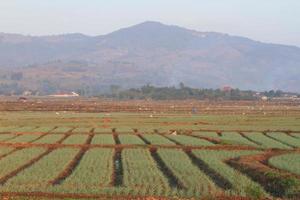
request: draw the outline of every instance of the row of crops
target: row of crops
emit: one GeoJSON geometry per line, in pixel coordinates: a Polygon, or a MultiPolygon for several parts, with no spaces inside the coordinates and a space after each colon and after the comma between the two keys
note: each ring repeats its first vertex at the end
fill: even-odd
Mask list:
{"type": "MultiPolygon", "coordinates": [[[[109,194],[147,196],[171,196],[194,197],[202,197],[216,194],[220,194],[251,196],[253,191],[261,195],[267,196],[271,195],[265,191],[263,186],[254,181],[249,177],[228,165],[225,160],[247,155],[255,155],[262,152],[258,150],[244,151],[238,150],[225,150],[221,151],[215,150],[193,150],[189,152],[177,149],[158,149],[154,151],[142,148],[117,150],[110,148],[97,148],[87,149],[67,148],[49,149],[34,147],[17,149],[1,146],[0,151],[0,192],[35,192],[39,191],[43,192],[93,194],[109,194]],[[77,157],[81,150],[83,153],[83,157],[77,157]],[[70,168],[70,163],[76,163],[74,167],[70,168]],[[54,182],[60,177],[60,182],[54,182]],[[70,173],[63,173],[71,170],[70,173]],[[117,152],[120,156],[116,157],[117,152]]],[[[270,165],[279,169],[295,174],[299,174],[299,164],[300,154],[296,153],[292,154],[286,154],[272,157],[269,161],[270,165]]]]}
{"type": "Polygon", "coordinates": [[[93,133],[87,134],[77,134],[67,133],[63,134],[47,133],[35,134],[37,133],[0,133],[0,143],[22,143],[45,144],[51,144],[56,143],[62,139],[63,139],[62,144],[71,145],[81,144],[102,145],[112,145],[116,144],[135,145],[171,145],[194,146],[210,146],[221,145],[248,146],[261,149],[270,149],[274,148],[291,150],[300,147],[300,137],[294,136],[296,133],[293,135],[280,132],[269,132],[265,133],[259,132],[244,133],[232,132],[223,132],[222,134],[218,134],[215,132],[195,132],[188,135],[157,134],[97,134],[93,133]]]}
{"type": "MultiPolygon", "coordinates": [[[[164,126],[164,124],[158,124],[150,128],[143,125],[137,124],[138,127],[132,126],[121,127],[117,124],[113,126],[100,126],[94,125],[90,127],[78,127],[74,126],[74,127],[59,125],[61,126],[4,126],[0,127],[0,133],[7,132],[18,132],[23,133],[21,132],[32,133],[47,133],[45,132],[60,133],[71,132],[77,134],[93,132],[96,133],[110,133],[114,132],[121,133],[132,133],[136,132],[145,133],[169,133],[175,131],[179,133],[186,133],[192,131],[190,130],[196,131],[202,128],[200,127],[196,127],[184,128],[180,129],[179,127],[164,126]]],[[[299,131],[296,131],[291,135],[295,134],[299,137],[299,131]]],[[[224,128],[225,132],[230,132],[224,128]]],[[[290,132],[286,130],[282,132],[290,132]]],[[[236,129],[239,130],[244,130],[242,129],[236,129]]],[[[257,129],[261,132],[262,130],[257,129]]],[[[218,130],[220,129],[215,129],[218,130]]],[[[206,131],[201,131],[204,132],[206,131]]]]}

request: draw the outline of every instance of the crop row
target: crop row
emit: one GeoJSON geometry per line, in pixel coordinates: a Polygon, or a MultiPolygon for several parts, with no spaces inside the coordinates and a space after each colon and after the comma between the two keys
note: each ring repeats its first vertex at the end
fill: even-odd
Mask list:
{"type": "MultiPolygon", "coordinates": [[[[295,175],[288,172],[272,168],[267,165],[268,159],[270,157],[276,156],[281,153],[277,151],[266,151],[259,154],[251,155],[244,155],[234,159],[226,160],[227,164],[233,167],[237,170],[243,173],[248,175],[253,181],[257,182],[270,194],[275,197],[284,197],[284,198],[288,197],[292,199],[298,199],[297,197],[300,193],[300,185],[299,178],[295,177],[295,175]]],[[[256,199],[260,198],[262,193],[256,192],[256,199]]],[[[256,189],[252,191],[257,191],[256,189]]]]}
{"type": "Polygon", "coordinates": [[[259,132],[255,132],[246,134],[247,136],[247,137],[261,145],[264,148],[276,148],[287,149],[291,149],[291,147],[266,136],[259,132]]]}
{"type": "Polygon", "coordinates": [[[141,136],[145,137],[144,138],[152,144],[155,145],[175,145],[175,143],[164,137],[160,135],[156,134],[148,134],[150,135],[145,134],[141,136]]]}
{"type": "Polygon", "coordinates": [[[142,140],[138,137],[134,135],[120,135],[118,136],[121,143],[122,144],[130,144],[145,145],[144,141],[142,140]]]}
{"type": "Polygon", "coordinates": [[[57,134],[50,134],[46,135],[43,137],[33,142],[33,143],[38,144],[52,144],[57,142],[58,141],[63,138],[63,135],[57,134]]]}
{"type": "Polygon", "coordinates": [[[269,164],[277,168],[288,171],[292,173],[296,174],[300,176],[300,154],[294,153],[290,153],[292,154],[285,154],[273,157],[268,160],[269,164]]]}
{"type": "Polygon", "coordinates": [[[15,135],[13,134],[0,134],[0,142],[3,142],[8,140],[9,139],[13,138],[15,135]]]}
{"type": "Polygon", "coordinates": [[[178,179],[185,189],[184,194],[186,196],[196,196],[207,195],[220,192],[220,189],[216,187],[212,180],[195,166],[184,152],[179,150],[173,150],[159,149],[157,152],[158,154],[169,169],[178,179]]]}
{"type": "Polygon", "coordinates": [[[197,135],[206,137],[210,137],[214,138],[219,139],[221,140],[223,144],[228,144],[243,145],[256,146],[258,145],[252,142],[246,138],[242,136],[242,135],[236,132],[224,132],[220,135],[219,135],[215,132],[208,132],[210,133],[203,132],[199,132],[194,134],[197,135]]]}
{"type": "Polygon", "coordinates": [[[63,144],[84,144],[88,138],[88,135],[71,135],[67,138],[65,138],[67,139],[63,141],[63,144]]]}
{"type": "Polygon", "coordinates": [[[210,167],[214,170],[220,174],[231,183],[232,187],[232,189],[228,191],[227,192],[227,193],[232,194],[246,196],[248,195],[248,190],[252,190],[252,189],[256,188],[262,192],[260,193],[264,193],[264,191],[262,187],[244,175],[225,164],[224,161],[228,159],[238,157],[244,155],[255,154],[259,152],[255,151],[224,151],[204,150],[194,150],[193,152],[196,157],[197,157],[206,163],[210,167]]]}
{"type": "Polygon", "coordinates": [[[189,136],[183,135],[168,135],[170,136],[166,136],[169,138],[174,141],[175,141],[180,144],[184,145],[199,146],[210,146],[214,145],[214,144],[208,141],[203,139],[195,138],[189,136]]]}
{"type": "Polygon", "coordinates": [[[100,135],[94,135],[93,139],[92,140],[91,144],[113,144],[111,145],[115,144],[114,138],[113,138],[112,134],[102,134],[100,135]]]}
{"type": "MultiPolygon", "coordinates": [[[[46,151],[45,149],[41,148],[27,148],[20,150],[16,151],[10,155],[5,157],[0,160],[0,164],[1,168],[0,173],[0,180],[6,175],[12,172],[18,168],[19,167],[27,163],[34,158],[40,154],[41,154],[46,151]]],[[[10,150],[4,150],[6,152],[10,150]]]]}
{"type": "Polygon", "coordinates": [[[257,132],[248,132],[244,133],[230,132],[224,132],[220,134],[218,134],[214,132],[204,133],[206,132],[195,132],[194,135],[204,137],[208,137],[220,140],[221,144],[226,144],[245,145],[264,148],[273,148],[286,149],[290,149],[294,147],[300,147],[300,138],[294,137],[282,132],[269,132],[265,133],[257,132]]]}
{"type": "MultiPolygon", "coordinates": [[[[58,149],[45,156],[40,160],[31,166],[25,169],[21,172],[7,181],[5,185],[2,189],[4,191],[29,192],[45,190],[49,189],[49,183],[57,177],[59,172],[63,171],[64,169],[76,154],[79,151],[76,149],[62,148],[64,149],[58,149]]],[[[27,149],[21,150],[7,157],[6,158],[6,164],[8,171],[2,174],[6,174],[10,170],[8,166],[18,166],[23,163],[31,159],[38,154],[45,150],[33,148],[35,149],[27,149]]]]}
{"type": "MultiPolygon", "coordinates": [[[[170,135],[148,134],[141,134],[137,135],[131,134],[118,134],[118,138],[121,144],[140,145],[152,144],[155,145],[174,145],[197,146],[214,146],[216,142],[222,145],[235,145],[250,146],[260,148],[268,148],[291,149],[300,147],[300,138],[293,137],[285,133],[260,133],[256,132],[250,133],[225,132],[220,135],[216,133],[205,133],[194,133],[192,136],[188,135],[170,135]]],[[[50,144],[55,143],[65,136],[61,134],[44,133],[46,134],[16,134],[4,133],[0,135],[0,142],[13,143],[24,143],[45,144],[50,144]]],[[[116,144],[112,134],[95,134],[91,139],[91,144],[116,144]]],[[[63,144],[85,144],[89,136],[88,134],[73,134],[69,133],[63,144]]]]}
{"type": "Polygon", "coordinates": [[[296,147],[300,147],[300,138],[298,139],[299,138],[294,138],[284,133],[280,132],[276,133],[267,133],[265,134],[272,138],[285,144],[289,146],[296,147]]]}
{"type": "Polygon", "coordinates": [[[123,176],[123,180],[124,194],[129,193],[137,195],[164,195],[169,194],[171,188],[169,187],[168,180],[164,176],[162,172],[158,168],[151,156],[150,152],[145,149],[126,149],[122,151],[123,176]]]}
{"type": "Polygon", "coordinates": [[[20,136],[16,137],[6,140],[7,142],[12,143],[27,143],[32,141],[38,138],[39,136],[40,138],[40,135],[34,134],[25,134],[21,135],[18,135],[20,136]]]}
{"type": "MultiPolygon", "coordinates": [[[[146,195],[161,196],[170,196],[177,195],[185,197],[200,197],[213,194],[221,194],[225,192],[226,194],[248,196],[250,191],[257,191],[261,194],[268,196],[268,195],[261,186],[246,176],[225,163],[226,160],[247,155],[255,155],[262,151],[228,151],[206,150],[194,150],[190,152],[174,149],[157,149],[154,154],[147,149],[140,148],[134,149],[122,149],[120,160],[114,160],[114,154],[115,150],[102,148],[83,149],[69,148],[65,148],[50,150],[39,148],[24,148],[16,151],[7,156],[1,158],[1,156],[14,150],[8,147],[0,147],[0,180],[4,177],[8,177],[0,188],[0,191],[5,192],[13,191],[20,192],[32,192],[36,191],[51,192],[61,192],[95,194],[101,194],[114,192],[123,195],[135,195],[142,196],[146,195]],[[120,185],[113,187],[115,174],[122,176],[120,185]],[[113,166],[121,162],[123,168],[117,168],[113,166]],[[228,185],[224,187],[217,181],[222,181],[228,185]],[[43,155],[40,159],[36,159],[39,155],[43,155]],[[36,160],[34,163],[30,164],[31,160],[36,160]],[[6,176],[11,173],[13,176],[6,176]],[[16,169],[22,169],[17,172],[16,169]],[[56,180],[60,181],[54,184],[56,180]],[[63,173],[67,170],[68,173],[63,173]]],[[[299,154],[289,154],[270,158],[269,163],[275,167],[297,174],[299,174],[299,154]]]]}
{"type": "Polygon", "coordinates": [[[55,191],[59,191],[66,190],[71,191],[74,193],[98,193],[100,188],[103,188],[111,186],[112,177],[113,171],[113,149],[91,149],[86,151],[82,158],[80,162],[71,175],[64,180],[61,184],[53,187],[52,189],[55,191]]]}

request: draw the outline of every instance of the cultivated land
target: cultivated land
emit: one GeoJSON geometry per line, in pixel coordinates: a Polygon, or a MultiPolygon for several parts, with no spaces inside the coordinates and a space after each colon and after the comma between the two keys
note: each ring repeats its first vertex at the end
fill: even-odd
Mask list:
{"type": "Polygon", "coordinates": [[[74,99],[62,100],[41,98],[19,103],[13,99],[1,99],[0,104],[0,191],[2,196],[14,199],[54,199],[58,198],[73,199],[132,199],[136,198],[173,199],[189,198],[204,199],[271,198],[281,198],[300,199],[300,102],[212,102],[190,101],[126,101],[120,102],[92,99],[74,99]]]}

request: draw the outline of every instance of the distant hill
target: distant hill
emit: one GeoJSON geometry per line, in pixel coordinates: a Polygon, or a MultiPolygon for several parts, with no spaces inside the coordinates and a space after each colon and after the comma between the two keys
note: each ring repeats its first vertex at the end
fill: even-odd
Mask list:
{"type": "Polygon", "coordinates": [[[80,89],[90,90],[91,93],[107,90],[112,85],[119,85],[124,88],[137,87],[147,84],[159,86],[168,86],[177,85],[181,82],[192,87],[207,88],[217,88],[228,85],[234,88],[257,90],[281,89],[287,91],[300,92],[300,47],[262,43],[247,38],[212,32],[200,32],[175,26],[170,26],[155,22],[146,22],[128,28],[122,29],[106,35],[93,37],[80,34],[71,34],[39,37],[0,33],[0,92],[12,90],[37,90],[41,93],[49,93],[57,91],[68,91],[80,89]]]}

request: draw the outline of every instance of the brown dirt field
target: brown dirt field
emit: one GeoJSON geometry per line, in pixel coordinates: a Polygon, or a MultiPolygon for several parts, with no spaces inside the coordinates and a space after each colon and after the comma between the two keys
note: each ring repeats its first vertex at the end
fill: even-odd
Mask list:
{"type": "MultiPolygon", "coordinates": [[[[268,164],[268,160],[272,157],[282,155],[282,154],[293,153],[296,151],[292,150],[279,150],[275,149],[277,150],[266,150],[262,153],[254,155],[242,156],[237,159],[232,159],[235,161],[241,164],[242,165],[247,166],[251,168],[256,170],[261,171],[268,172],[266,171],[274,170],[284,175],[291,176],[295,176],[299,178],[300,180],[300,176],[298,175],[292,174],[288,172],[276,168],[271,166],[268,164]]],[[[299,149],[295,150],[298,151],[299,151],[299,149]]]]}
{"type": "MultiPolygon", "coordinates": [[[[295,152],[291,150],[267,150],[262,153],[254,155],[240,156],[242,157],[231,159],[224,161],[232,167],[245,174],[246,174],[253,180],[260,183],[266,190],[274,196],[282,197],[283,193],[288,191],[289,189],[282,185],[277,183],[288,178],[296,178],[300,180],[300,176],[291,173],[268,165],[268,161],[271,157],[291,152],[295,152]],[[276,174],[269,177],[268,173],[276,174]],[[276,182],[276,184],[273,183],[276,182]]],[[[292,198],[293,199],[297,199],[300,197],[298,193],[292,198]]]]}
{"type": "MultiPolygon", "coordinates": [[[[58,194],[52,193],[34,192],[30,193],[12,192],[5,192],[0,194],[3,196],[1,197],[5,198],[10,199],[18,197],[20,198],[29,197],[35,199],[39,199],[39,200],[44,198],[47,199],[64,199],[68,198],[77,199],[93,199],[104,200],[108,200],[112,199],[112,197],[107,195],[98,195],[76,194],[58,194]]],[[[154,197],[148,196],[149,197],[129,196],[120,196],[114,195],[113,198],[115,200],[166,200],[175,199],[173,198],[158,197],[154,197]]],[[[211,197],[204,197],[200,200],[212,200],[210,199],[219,200],[250,200],[252,199],[245,197],[231,196],[221,195],[217,195],[219,196],[211,197]]],[[[177,200],[197,200],[194,198],[187,199],[185,198],[174,198],[177,200]]],[[[265,198],[261,200],[269,200],[271,199],[265,198]]]]}
{"type": "Polygon", "coordinates": [[[8,98],[0,98],[0,111],[67,111],[90,112],[135,112],[139,113],[150,112],[164,113],[167,112],[176,113],[180,112],[185,113],[191,113],[192,109],[195,108],[202,114],[262,114],[265,112],[269,115],[278,115],[282,116],[288,114],[300,114],[300,101],[221,101],[206,101],[192,100],[162,101],[142,100],[116,101],[107,99],[89,98],[63,99],[36,97],[32,97],[26,102],[19,102],[16,97],[12,97],[8,98]]]}

